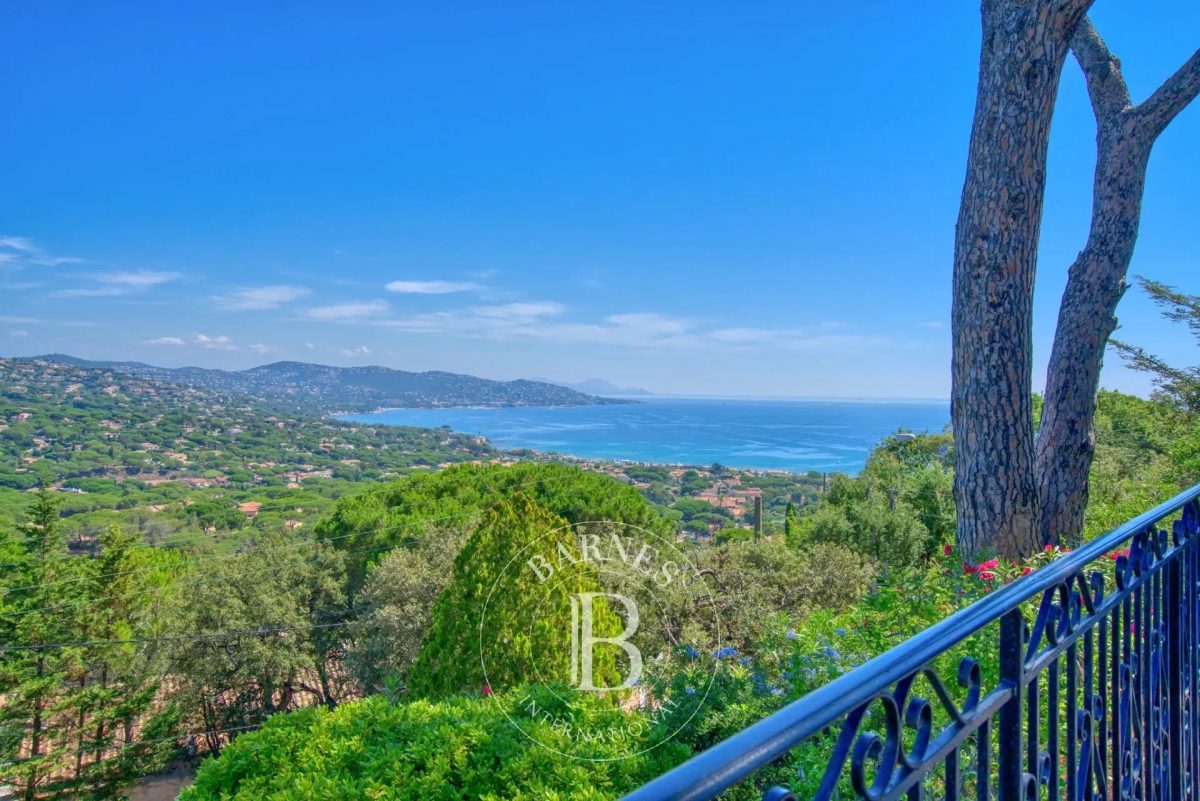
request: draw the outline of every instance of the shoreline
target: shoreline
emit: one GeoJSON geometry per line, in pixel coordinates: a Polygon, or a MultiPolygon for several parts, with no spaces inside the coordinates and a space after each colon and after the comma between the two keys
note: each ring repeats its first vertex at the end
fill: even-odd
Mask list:
{"type": "Polygon", "coordinates": [[[859,475],[872,449],[888,437],[900,432],[941,433],[950,414],[941,402],[883,404],[857,401],[722,401],[658,397],[646,403],[620,411],[605,411],[596,407],[397,407],[375,411],[330,415],[342,424],[399,427],[447,431],[481,441],[506,458],[559,461],[564,463],[709,469],[713,464],[758,475],[788,475],[800,477],[833,473],[859,475]]]}

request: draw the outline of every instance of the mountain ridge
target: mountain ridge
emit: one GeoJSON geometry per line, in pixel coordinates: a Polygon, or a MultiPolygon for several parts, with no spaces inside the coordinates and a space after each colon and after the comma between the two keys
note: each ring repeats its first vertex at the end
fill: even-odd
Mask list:
{"type": "Polygon", "coordinates": [[[515,406],[574,406],[622,403],[555,384],[523,379],[500,381],[438,370],[421,372],[403,371],[377,365],[343,367],[295,361],[278,361],[237,371],[189,366],[174,368],[160,367],[142,362],[90,360],[59,353],[22,358],[81,367],[111,369],[146,378],[203,389],[237,393],[275,403],[290,410],[307,413],[363,412],[386,408],[418,408],[468,406],[498,407],[515,406]]]}

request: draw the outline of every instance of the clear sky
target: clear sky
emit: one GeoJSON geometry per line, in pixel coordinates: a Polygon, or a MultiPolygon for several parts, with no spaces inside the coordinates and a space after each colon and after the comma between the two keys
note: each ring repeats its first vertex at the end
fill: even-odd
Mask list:
{"type": "MultiPolygon", "coordinates": [[[[978,3],[960,1],[839,3],[263,2],[60,2],[8,3],[0,23],[0,238],[0,353],[19,356],[57,350],[87,357],[238,368],[279,359],[460,371],[491,377],[601,378],[662,392],[762,395],[947,397],[952,239],[973,106],[979,43],[978,3]]],[[[1036,306],[1039,387],[1067,267],[1085,239],[1089,211],[1094,127],[1077,65],[1067,63],[1055,123],[1036,306]]],[[[1155,148],[1133,271],[1200,293],[1200,106],[1180,115],[1155,148]]],[[[1120,59],[1138,101],[1200,46],[1200,5],[1191,0],[1098,0],[1092,17],[1120,59]]],[[[1147,300],[1131,290],[1121,305],[1122,336],[1183,364],[1199,361],[1187,333],[1161,321],[1147,300]]],[[[1148,380],[1118,366],[1114,355],[1104,372],[1104,385],[1144,393],[1148,380]]]]}

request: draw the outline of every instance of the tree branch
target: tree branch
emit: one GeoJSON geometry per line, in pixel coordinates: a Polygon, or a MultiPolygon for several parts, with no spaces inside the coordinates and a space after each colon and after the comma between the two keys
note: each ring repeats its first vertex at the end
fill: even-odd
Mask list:
{"type": "Polygon", "coordinates": [[[1120,61],[1111,52],[1089,19],[1085,17],[1080,22],[1071,41],[1071,48],[1085,76],[1089,96],[1098,123],[1103,125],[1131,107],[1131,100],[1128,88],[1120,70],[1120,61]]]}
{"type": "Polygon", "coordinates": [[[1157,137],[1175,117],[1182,110],[1200,93],[1200,50],[1198,50],[1148,98],[1135,108],[1135,112],[1151,139],[1157,137]]]}

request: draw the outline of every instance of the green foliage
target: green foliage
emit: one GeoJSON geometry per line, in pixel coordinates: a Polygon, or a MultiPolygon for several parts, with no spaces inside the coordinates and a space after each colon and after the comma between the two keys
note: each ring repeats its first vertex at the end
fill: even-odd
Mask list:
{"type": "Polygon", "coordinates": [[[799,544],[800,531],[799,520],[799,514],[794,504],[790,500],[786,507],[784,521],[784,532],[785,541],[791,546],[796,548],[799,544]]]}
{"type": "MultiPolygon", "coordinates": [[[[1192,414],[1200,413],[1200,366],[1176,367],[1136,346],[1114,340],[1110,343],[1122,356],[1132,369],[1150,373],[1154,378],[1156,389],[1156,398],[1179,410],[1192,414]]],[[[1160,282],[1138,276],[1138,282],[1154,303],[1164,309],[1163,316],[1172,321],[1184,323],[1194,338],[1200,343],[1200,296],[1188,295],[1160,282]]]]}
{"type": "Polygon", "coordinates": [[[564,465],[523,463],[509,467],[461,465],[430,474],[416,474],[394,482],[372,486],[360,494],[341,500],[332,514],[317,527],[317,534],[347,555],[348,589],[352,597],[360,590],[368,570],[388,548],[421,541],[449,525],[469,536],[479,524],[485,510],[519,492],[569,523],[602,520],[624,523],[665,536],[672,528],[635,489],[605,476],[564,465]]]}
{"type": "Polygon", "coordinates": [[[335,696],[331,659],[341,640],[324,626],[337,625],[346,618],[342,602],[340,557],[326,546],[299,548],[282,532],[266,531],[240,552],[228,557],[195,563],[175,582],[174,629],[185,636],[175,643],[170,655],[175,671],[173,699],[190,710],[196,710],[203,730],[230,728],[256,724],[275,712],[299,707],[302,693],[310,702],[331,703],[335,696]],[[225,632],[245,633],[230,637],[225,632]]]}
{"type": "Polygon", "coordinates": [[[1110,391],[1101,391],[1097,397],[1097,410],[1094,420],[1096,447],[1089,478],[1089,503],[1085,516],[1084,540],[1090,539],[1111,529],[1200,480],[1200,461],[1194,455],[1200,453],[1200,421],[1193,415],[1180,412],[1168,405],[1110,391]]]}
{"type": "MultiPolygon", "coordinates": [[[[510,501],[500,501],[488,512],[455,561],[453,575],[433,612],[433,624],[410,674],[412,691],[425,697],[470,691],[503,690],[538,679],[568,682],[572,657],[570,632],[563,627],[572,620],[572,604],[579,593],[602,591],[594,569],[581,562],[575,536],[566,521],[519,493],[510,501]],[[531,560],[541,558],[543,567],[532,567],[531,560]],[[485,676],[481,655],[488,668],[485,676]]],[[[594,603],[596,636],[616,636],[623,625],[601,597],[594,603]]],[[[595,686],[613,686],[619,683],[612,652],[596,649],[595,686]]]]}
{"type": "MultiPolygon", "coordinates": [[[[713,536],[713,541],[718,544],[723,544],[731,542],[742,542],[751,540],[755,537],[753,530],[746,528],[728,527],[718,530],[713,536]]],[[[704,524],[704,530],[707,531],[707,524],[704,524]]]]}
{"type": "Polygon", "coordinates": [[[43,481],[58,491],[65,532],[99,532],[113,522],[151,534],[194,533],[209,527],[224,531],[265,524],[281,528],[286,519],[312,521],[356,480],[395,476],[415,468],[476,459],[494,453],[483,441],[445,431],[389,426],[365,426],[283,412],[246,397],[222,391],[206,391],[135,376],[112,369],[90,369],[42,360],[0,359],[0,499],[0,521],[16,522],[25,512],[23,492],[43,481]],[[290,508],[252,520],[236,511],[236,503],[252,499],[290,508]]]}
{"type": "Polygon", "coordinates": [[[60,796],[86,790],[95,798],[113,798],[135,778],[164,764],[164,750],[144,741],[171,728],[171,710],[153,707],[162,676],[151,657],[128,642],[145,632],[157,616],[144,595],[142,577],[153,562],[134,538],[114,528],[100,534],[96,559],[86,560],[68,556],[54,495],[44,490],[35,497],[20,549],[13,537],[0,538],[0,551],[8,562],[0,584],[0,642],[46,647],[5,651],[0,656],[0,757],[14,761],[5,771],[7,780],[28,797],[47,792],[60,796]]]}
{"type": "MultiPolygon", "coordinates": [[[[733,542],[722,546],[702,546],[694,556],[698,568],[710,577],[718,616],[724,628],[722,643],[742,649],[750,648],[765,635],[766,627],[773,616],[782,615],[785,619],[799,620],[819,610],[842,610],[861,600],[874,584],[875,570],[861,556],[841,546],[827,543],[813,543],[798,551],[777,540],[733,542]]],[[[694,608],[679,612],[680,621],[700,617],[702,613],[694,608]]],[[[701,650],[710,650],[717,643],[692,640],[701,650]]]]}
{"type": "Polygon", "coordinates": [[[453,567],[464,541],[461,531],[448,526],[440,532],[408,547],[402,547],[388,553],[370,572],[360,596],[361,612],[351,631],[351,644],[346,656],[347,667],[358,683],[368,691],[383,691],[389,679],[406,681],[408,672],[432,624],[435,604],[450,580],[453,567]]]}
{"type": "Polygon", "coordinates": [[[791,543],[822,542],[840,544],[881,563],[894,566],[913,565],[928,559],[953,538],[954,518],[952,495],[952,453],[948,435],[918,435],[910,439],[890,438],[872,452],[863,471],[856,477],[834,476],[826,495],[792,525],[791,543]]]}
{"type": "MultiPolygon", "coordinates": [[[[310,709],[270,719],[262,730],[242,736],[217,759],[204,763],[193,785],[180,796],[181,801],[284,801],[303,798],[349,801],[384,799],[395,801],[598,801],[617,798],[682,760],[688,753],[681,745],[668,743],[631,757],[629,744],[581,736],[529,715],[525,689],[487,698],[459,697],[392,705],[378,695],[334,710],[310,709]]],[[[570,715],[573,732],[611,730],[637,715],[593,699],[529,688],[539,707],[570,715]]]]}

